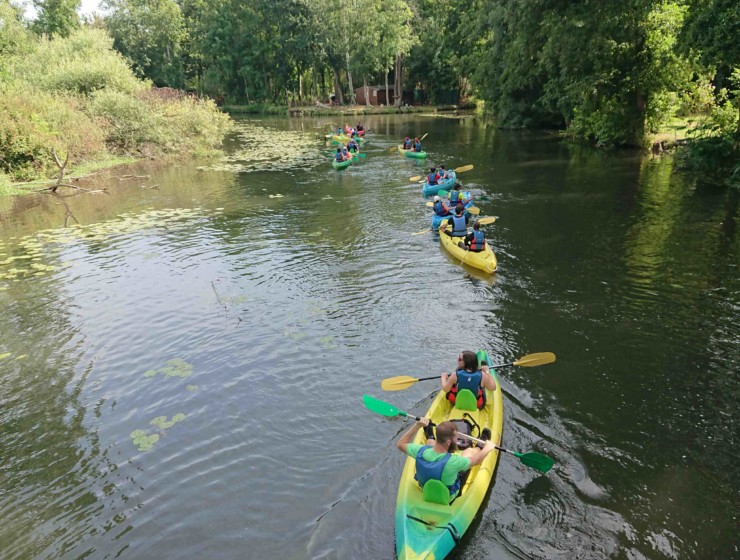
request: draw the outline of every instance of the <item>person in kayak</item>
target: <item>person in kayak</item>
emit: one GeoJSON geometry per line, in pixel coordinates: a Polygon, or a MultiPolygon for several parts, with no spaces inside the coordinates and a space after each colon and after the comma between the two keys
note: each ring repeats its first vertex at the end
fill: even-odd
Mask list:
{"type": "Polygon", "coordinates": [[[433,210],[437,216],[446,217],[451,215],[450,211],[446,204],[441,199],[439,195],[435,195],[433,200],[434,200],[433,210]]]}
{"type": "Polygon", "coordinates": [[[471,447],[457,454],[457,426],[452,422],[443,422],[436,426],[436,438],[430,424],[430,419],[424,417],[402,435],[397,444],[397,448],[405,454],[416,459],[416,479],[422,488],[426,482],[433,479],[441,481],[449,489],[451,501],[458,496],[464,484],[465,479],[470,468],[481,463],[489,453],[495,449],[493,442],[489,441],[481,448],[471,447]],[[411,443],[418,430],[423,427],[427,440],[425,445],[411,443]]]}
{"type": "Polygon", "coordinates": [[[355,127],[355,128],[358,133],[358,134],[364,131],[364,125],[358,122],[355,127]]]}
{"type": "Polygon", "coordinates": [[[473,230],[467,234],[463,242],[459,242],[458,246],[471,252],[483,252],[486,246],[485,235],[480,229],[480,225],[477,221],[473,226],[473,230]]]}
{"type": "Polygon", "coordinates": [[[486,405],[485,388],[493,392],[496,388],[496,383],[489,371],[488,365],[484,364],[479,367],[477,353],[470,351],[464,351],[459,354],[457,361],[457,370],[453,373],[442,372],[441,377],[441,389],[447,393],[447,400],[455,404],[458,390],[463,389],[469,389],[477,398],[477,408],[481,409],[486,405]]]}
{"type": "Polygon", "coordinates": [[[427,181],[430,186],[434,186],[438,184],[439,179],[439,175],[437,172],[435,167],[431,167],[430,170],[429,174],[427,176],[427,181]]]}
{"type": "Polygon", "coordinates": [[[439,177],[439,181],[441,181],[448,178],[448,172],[446,169],[444,165],[440,165],[438,172],[439,177]]]}
{"type": "Polygon", "coordinates": [[[335,156],[335,160],[339,163],[343,162],[344,160],[344,158],[342,152],[340,148],[337,148],[335,156]]]}
{"type": "Polygon", "coordinates": [[[354,138],[352,138],[347,142],[347,147],[348,151],[355,153],[359,150],[359,146],[354,138]]]}
{"type": "Polygon", "coordinates": [[[345,161],[351,158],[351,156],[348,151],[346,146],[344,146],[341,150],[343,160],[345,161]]]}
{"type": "Polygon", "coordinates": [[[421,152],[422,150],[422,145],[420,140],[417,136],[417,138],[414,138],[413,144],[413,148],[415,152],[421,152]]]}
{"type": "Polygon", "coordinates": [[[449,223],[440,225],[440,231],[451,237],[465,237],[467,234],[467,225],[470,217],[464,214],[464,208],[462,204],[458,204],[455,209],[455,215],[449,220],[446,221],[449,223]],[[447,226],[452,225],[452,231],[447,231],[447,226]]]}
{"type": "Polygon", "coordinates": [[[404,150],[411,150],[412,148],[412,142],[410,138],[409,137],[405,137],[403,147],[404,150]]]}
{"type": "Polygon", "coordinates": [[[453,190],[450,192],[449,199],[452,206],[457,206],[458,203],[465,205],[466,200],[462,198],[461,193],[462,184],[458,181],[456,181],[453,190]]]}

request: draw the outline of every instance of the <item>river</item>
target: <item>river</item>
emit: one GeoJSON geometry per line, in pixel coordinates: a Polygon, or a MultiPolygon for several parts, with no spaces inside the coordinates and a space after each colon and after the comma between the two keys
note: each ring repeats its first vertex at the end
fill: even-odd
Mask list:
{"type": "Polygon", "coordinates": [[[362,406],[361,395],[370,394],[422,415],[438,387],[432,380],[395,393],[382,393],[379,381],[394,375],[430,376],[453,367],[459,350],[487,348],[497,364],[545,350],[558,355],[554,365],[501,369],[505,411],[504,444],[510,449],[547,453],[557,464],[544,477],[509,456],[501,456],[491,495],[455,558],[707,559],[737,557],[737,436],[740,348],[740,252],[738,193],[697,183],[675,171],[672,159],[575,147],[550,134],[500,131],[474,117],[392,116],[367,116],[367,159],[343,172],[332,170],[321,139],[332,119],[244,118],[226,144],[227,156],[217,161],[184,161],[165,166],[145,163],[99,175],[94,185],[108,190],[60,199],[47,195],[0,199],[0,556],[4,559],[150,558],[393,559],[395,497],[403,460],[394,443],[408,424],[375,416],[362,406]],[[399,137],[424,134],[429,164],[475,167],[459,177],[485,214],[499,217],[486,231],[498,258],[499,272],[487,277],[446,256],[434,234],[410,236],[429,226],[430,212],[410,176],[423,174],[425,165],[402,157],[392,148],[399,137]]]}

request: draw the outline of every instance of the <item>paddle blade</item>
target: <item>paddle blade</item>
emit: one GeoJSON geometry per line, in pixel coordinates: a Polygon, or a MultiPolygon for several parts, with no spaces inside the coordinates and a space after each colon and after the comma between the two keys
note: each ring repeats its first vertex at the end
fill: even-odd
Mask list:
{"type": "Polygon", "coordinates": [[[527,466],[535,469],[543,473],[547,473],[554,465],[554,460],[550,457],[546,455],[534,452],[530,452],[526,453],[515,453],[522,463],[527,466]]]}
{"type": "Polygon", "coordinates": [[[481,218],[476,222],[482,225],[488,225],[493,223],[497,220],[495,216],[493,217],[487,217],[481,218]]]}
{"type": "Polygon", "coordinates": [[[362,153],[358,155],[360,156],[359,157],[363,159],[367,157],[367,154],[363,153],[362,153]]]}
{"type": "Polygon", "coordinates": [[[431,201],[427,201],[429,202],[426,202],[426,206],[429,207],[433,207],[434,205],[435,204],[431,201]]]}
{"type": "Polygon", "coordinates": [[[424,176],[416,176],[409,178],[409,181],[412,182],[416,182],[424,178],[422,177],[424,176]]]}
{"type": "Polygon", "coordinates": [[[384,402],[365,394],[363,397],[363,401],[368,410],[384,416],[393,417],[401,415],[406,417],[406,413],[399,410],[388,403],[384,402]]]}
{"type": "Polygon", "coordinates": [[[425,133],[420,139],[420,141],[423,141],[426,136],[428,136],[429,133],[425,133]]]}
{"type": "Polygon", "coordinates": [[[438,195],[442,198],[449,196],[449,191],[442,189],[437,192],[437,196],[438,195]]]}
{"type": "Polygon", "coordinates": [[[472,206],[466,209],[468,213],[469,213],[472,215],[478,215],[480,214],[480,210],[478,207],[472,206]]]}
{"type": "Polygon", "coordinates": [[[398,376],[394,377],[385,379],[381,382],[381,388],[386,391],[397,391],[402,390],[410,386],[419,381],[420,379],[409,376],[398,376]]]}
{"type": "Polygon", "coordinates": [[[426,229],[424,230],[412,233],[410,234],[413,236],[419,235],[433,231],[430,229],[426,229]]]}
{"type": "Polygon", "coordinates": [[[535,353],[527,355],[514,362],[513,365],[523,367],[530,367],[548,364],[556,361],[556,357],[554,353],[550,352],[544,352],[540,353],[535,353]]]}
{"type": "Polygon", "coordinates": [[[473,169],[475,165],[469,164],[471,165],[467,165],[456,168],[453,170],[457,173],[461,173],[469,171],[473,169]]]}

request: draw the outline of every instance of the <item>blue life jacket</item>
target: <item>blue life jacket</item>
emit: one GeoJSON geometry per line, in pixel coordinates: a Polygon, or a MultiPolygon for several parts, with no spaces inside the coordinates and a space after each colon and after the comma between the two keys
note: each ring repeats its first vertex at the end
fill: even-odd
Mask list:
{"type": "Polygon", "coordinates": [[[441,200],[437,202],[436,202],[433,207],[434,211],[437,216],[449,216],[450,214],[449,210],[444,208],[442,201],[441,200]]]}
{"type": "Polygon", "coordinates": [[[420,152],[422,151],[421,147],[421,143],[419,142],[414,144],[414,149],[416,152],[420,152]]]}
{"type": "Polygon", "coordinates": [[[483,232],[475,230],[473,230],[473,238],[470,243],[469,248],[470,250],[475,252],[482,251],[485,246],[485,237],[483,232]]]}
{"type": "Polygon", "coordinates": [[[467,226],[464,214],[463,216],[452,216],[452,236],[459,237],[464,237],[467,233],[467,226]]]}
{"type": "Polygon", "coordinates": [[[452,190],[450,193],[450,202],[455,205],[456,205],[459,200],[460,200],[459,195],[460,197],[460,191],[456,190],[452,190]]]}
{"type": "Polygon", "coordinates": [[[337,152],[335,155],[335,158],[337,162],[342,162],[343,160],[341,152],[337,152]]]}
{"type": "Polygon", "coordinates": [[[457,379],[457,386],[458,392],[463,389],[469,389],[477,398],[479,390],[481,387],[482,377],[482,373],[480,370],[475,372],[469,372],[463,369],[459,369],[456,371],[457,379]]]}
{"type": "MultiPolygon", "coordinates": [[[[451,457],[449,451],[443,458],[436,461],[429,461],[423,458],[424,451],[433,447],[426,445],[420,449],[416,456],[416,471],[415,478],[419,483],[422,488],[427,481],[432,479],[441,481],[441,477],[445,466],[451,457]]],[[[452,486],[447,486],[450,492],[450,496],[453,497],[459,492],[461,486],[461,482],[458,477],[452,486]]]]}
{"type": "Polygon", "coordinates": [[[404,149],[408,150],[411,149],[411,140],[405,140],[403,145],[404,149]]]}
{"type": "Polygon", "coordinates": [[[437,175],[435,172],[434,174],[430,172],[427,177],[427,181],[430,186],[438,185],[437,180],[437,175]]]}

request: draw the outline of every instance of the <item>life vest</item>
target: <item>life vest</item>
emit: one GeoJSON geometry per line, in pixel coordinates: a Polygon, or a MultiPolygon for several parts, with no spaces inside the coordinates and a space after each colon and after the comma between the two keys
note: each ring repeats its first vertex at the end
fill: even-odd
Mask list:
{"type": "Polygon", "coordinates": [[[405,150],[407,150],[411,149],[411,140],[405,140],[403,145],[405,150]]]}
{"type": "Polygon", "coordinates": [[[414,144],[414,151],[417,152],[421,152],[421,143],[419,142],[414,144]]]}
{"type": "Polygon", "coordinates": [[[452,190],[450,193],[450,202],[454,205],[456,205],[459,200],[460,202],[460,191],[456,190],[452,190]]]}
{"type": "Polygon", "coordinates": [[[467,226],[466,221],[464,216],[452,216],[452,236],[459,237],[464,237],[467,233],[467,226]]]}
{"type": "Polygon", "coordinates": [[[445,208],[442,201],[440,200],[433,205],[433,209],[436,215],[439,216],[449,216],[450,214],[449,210],[445,208]]]}
{"type": "Polygon", "coordinates": [[[438,184],[438,175],[435,173],[433,174],[430,172],[427,177],[427,181],[429,185],[433,186],[438,184]]]}
{"type": "Polygon", "coordinates": [[[343,153],[339,152],[335,154],[335,158],[337,162],[342,162],[343,160],[342,154],[343,153]]]}
{"type": "MultiPolygon", "coordinates": [[[[441,481],[441,477],[445,466],[451,457],[449,452],[444,455],[441,459],[434,461],[429,461],[423,458],[423,454],[427,449],[431,449],[433,446],[425,445],[420,449],[416,456],[416,471],[415,478],[419,483],[422,488],[426,482],[433,479],[441,481]]],[[[448,487],[451,497],[455,495],[459,492],[462,483],[458,477],[454,484],[448,487]]]]}
{"type": "Polygon", "coordinates": [[[459,390],[464,389],[470,390],[477,399],[477,408],[482,409],[485,405],[485,391],[481,385],[482,379],[482,371],[470,372],[463,369],[456,370],[457,382],[446,395],[448,401],[454,404],[456,401],[456,397],[459,390]]]}
{"type": "Polygon", "coordinates": [[[469,247],[470,251],[476,252],[480,252],[484,249],[486,244],[485,239],[484,233],[480,231],[472,230],[473,238],[470,243],[469,247]]]}

